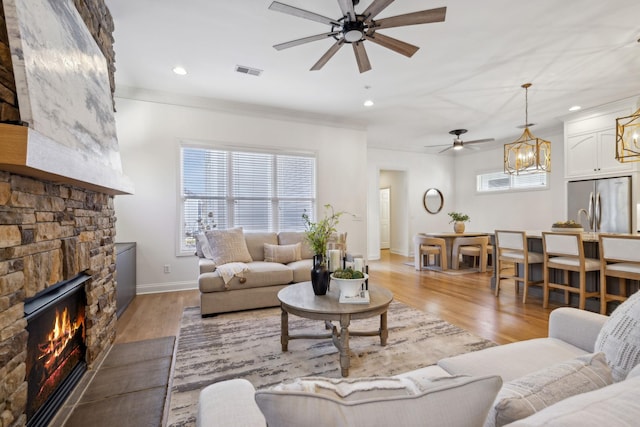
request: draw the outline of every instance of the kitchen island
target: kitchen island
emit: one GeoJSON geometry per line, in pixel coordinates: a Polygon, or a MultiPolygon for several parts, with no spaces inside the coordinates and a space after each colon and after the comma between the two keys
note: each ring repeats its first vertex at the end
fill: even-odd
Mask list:
{"type": "MultiPolygon", "coordinates": [[[[599,259],[600,255],[599,250],[599,233],[591,232],[582,232],[582,235],[585,257],[599,259]]],[[[538,230],[526,231],[527,236],[528,250],[531,252],[543,253],[542,231],[538,230]]],[[[589,292],[600,290],[600,276],[599,272],[586,272],[586,290],[589,292]]],[[[543,264],[532,264],[530,267],[530,280],[542,280],[543,276],[543,264]]],[[[550,295],[550,301],[555,304],[564,305],[564,293],[559,291],[553,291],[550,295]]],[[[599,312],[600,308],[600,304],[599,299],[588,298],[586,304],[586,309],[590,311],[599,312]]],[[[561,281],[564,272],[560,270],[551,269],[550,274],[550,280],[555,281],[561,281]]],[[[529,291],[530,295],[538,297],[542,299],[542,287],[532,286],[529,291]]],[[[618,281],[616,278],[608,278],[608,283],[609,289],[618,290],[618,281]]],[[[637,281],[629,281],[629,292],[630,294],[638,290],[640,283],[637,281]]],[[[570,294],[570,306],[578,307],[578,296],[574,294],[570,294]]],[[[570,272],[570,283],[574,284],[578,284],[578,273],[570,272]]],[[[607,312],[610,313],[619,303],[615,302],[609,302],[607,312]]],[[[524,273],[523,266],[519,265],[519,274],[521,277],[524,273]]],[[[496,271],[491,282],[493,287],[495,286],[496,276],[496,271]]],[[[495,246],[494,236],[491,236],[491,244],[495,246]]],[[[494,246],[494,254],[498,252],[494,246]]]]}

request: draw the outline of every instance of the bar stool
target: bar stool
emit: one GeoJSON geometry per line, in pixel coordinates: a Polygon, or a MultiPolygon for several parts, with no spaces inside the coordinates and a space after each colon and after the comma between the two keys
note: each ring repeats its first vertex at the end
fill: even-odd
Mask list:
{"type": "Polygon", "coordinates": [[[607,310],[607,303],[610,301],[623,301],[627,299],[628,295],[628,279],[633,280],[640,280],[640,236],[636,235],[609,235],[599,234],[599,240],[600,258],[602,264],[600,282],[601,314],[606,314],[607,310]],[[610,289],[610,283],[607,283],[607,277],[613,277],[618,278],[618,293],[613,293],[610,289]]]}
{"type": "Polygon", "coordinates": [[[481,236],[477,237],[457,237],[454,241],[452,253],[452,269],[459,269],[459,259],[460,255],[464,255],[474,257],[474,268],[476,264],[476,260],[478,260],[478,267],[481,272],[486,272],[488,247],[489,240],[488,236],[481,236]]]}
{"type": "Polygon", "coordinates": [[[422,270],[424,263],[424,256],[434,255],[437,261],[439,262],[441,270],[448,270],[447,259],[446,244],[445,239],[429,237],[419,234],[414,237],[414,246],[415,268],[417,270],[422,270]]]}
{"type": "Polygon", "coordinates": [[[551,289],[565,290],[565,304],[569,304],[569,293],[577,293],[579,297],[579,309],[585,309],[586,298],[600,297],[600,291],[586,292],[586,272],[593,271],[600,271],[601,263],[599,259],[588,258],[584,257],[584,250],[582,238],[582,234],[577,232],[567,233],[543,232],[544,267],[543,272],[544,278],[543,307],[547,309],[551,289]],[[564,270],[564,283],[549,282],[549,268],[564,270]],[[569,271],[579,272],[579,283],[577,288],[570,285],[569,271]]]}
{"type": "Polygon", "coordinates": [[[530,269],[530,265],[535,264],[542,264],[544,260],[543,254],[528,251],[527,239],[526,232],[520,231],[496,230],[495,235],[496,251],[495,262],[496,278],[495,297],[499,295],[501,281],[505,279],[514,279],[516,294],[519,290],[519,282],[523,282],[523,304],[526,303],[529,285],[538,285],[543,286],[544,280],[535,281],[531,281],[529,277],[530,269]],[[503,273],[503,263],[507,263],[512,265],[514,270],[513,274],[509,274],[503,273]],[[522,278],[518,273],[518,265],[523,265],[524,271],[522,278]]]}

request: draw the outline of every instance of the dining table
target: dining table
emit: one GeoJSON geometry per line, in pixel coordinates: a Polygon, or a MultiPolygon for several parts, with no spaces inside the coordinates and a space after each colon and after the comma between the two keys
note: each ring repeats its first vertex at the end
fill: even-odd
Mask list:
{"type": "Polygon", "coordinates": [[[466,231],[461,233],[457,233],[452,231],[441,231],[439,232],[425,232],[420,234],[430,237],[441,238],[445,240],[445,247],[447,259],[447,264],[451,269],[452,263],[452,254],[454,242],[456,238],[463,237],[474,237],[489,236],[494,233],[482,232],[466,231]]]}

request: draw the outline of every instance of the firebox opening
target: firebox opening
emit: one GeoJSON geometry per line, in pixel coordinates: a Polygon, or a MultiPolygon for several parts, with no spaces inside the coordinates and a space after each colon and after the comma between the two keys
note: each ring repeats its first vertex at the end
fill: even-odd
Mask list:
{"type": "Polygon", "coordinates": [[[46,425],[56,412],[86,370],[85,355],[86,351],[85,338],[85,318],[86,296],[83,284],[91,277],[85,274],[81,274],[69,280],[53,286],[25,302],[25,314],[29,336],[27,346],[27,381],[28,385],[27,402],[27,425],[32,426],[46,425]]]}

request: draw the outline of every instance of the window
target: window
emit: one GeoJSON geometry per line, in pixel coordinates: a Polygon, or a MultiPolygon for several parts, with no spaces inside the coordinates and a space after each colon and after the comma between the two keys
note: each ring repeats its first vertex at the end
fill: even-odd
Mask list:
{"type": "Polygon", "coordinates": [[[180,252],[192,254],[195,247],[195,237],[198,232],[214,228],[220,229],[241,226],[246,230],[258,231],[305,230],[302,214],[306,211],[313,217],[315,210],[316,179],[315,174],[315,157],[311,155],[234,151],[182,145],[181,150],[181,215],[180,252]]]}
{"type": "Polygon", "coordinates": [[[548,188],[548,173],[543,173],[516,175],[507,174],[502,171],[479,174],[477,176],[477,192],[482,193],[486,192],[507,191],[515,191],[537,189],[544,189],[548,188]]]}

